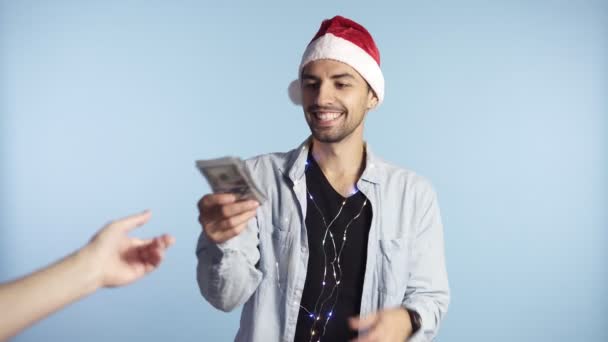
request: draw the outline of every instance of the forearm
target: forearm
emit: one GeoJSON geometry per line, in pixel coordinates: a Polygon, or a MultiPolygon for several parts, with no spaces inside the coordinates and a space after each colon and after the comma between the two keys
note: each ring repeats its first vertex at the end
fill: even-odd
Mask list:
{"type": "MultiPolygon", "coordinates": [[[[423,253],[419,253],[420,257],[416,258],[413,263],[412,274],[403,301],[403,306],[415,311],[420,315],[421,327],[419,331],[413,335],[411,341],[430,341],[435,337],[438,331],[442,320],[447,312],[450,300],[450,293],[443,249],[443,243],[442,239],[435,239],[434,247],[426,249],[423,253]]],[[[426,243],[422,241],[422,246],[426,243]]]]}
{"type": "Polygon", "coordinates": [[[97,275],[89,260],[86,256],[87,252],[82,250],[72,254],[57,262],[32,274],[0,286],[0,328],[0,340],[5,340],[15,335],[23,329],[59,309],[93,292],[98,288],[97,275]]]}
{"type": "Polygon", "coordinates": [[[257,288],[262,278],[262,274],[245,254],[236,250],[227,250],[222,252],[221,257],[215,254],[212,256],[203,254],[199,258],[199,262],[197,268],[197,280],[201,293],[210,304],[223,311],[230,311],[246,302],[257,288]]]}
{"type": "Polygon", "coordinates": [[[231,311],[236,307],[244,304],[257,288],[262,278],[262,273],[255,267],[261,257],[258,248],[257,226],[255,220],[250,223],[248,228],[239,235],[221,244],[216,244],[208,240],[204,232],[200,235],[197,247],[198,264],[197,269],[197,280],[201,293],[205,299],[215,307],[224,311],[231,311]]]}
{"type": "Polygon", "coordinates": [[[428,188],[418,198],[420,207],[422,208],[417,225],[416,234],[410,261],[410,276],[403,302],[404,306],[415,311],[420,315],[421,329],[412,337],[411,341],[430,341],[436,336],[442,320],[447,312],[450,300],[450,293],[446,266],[444,236],[439,207],[435,192],[428,188]]]}

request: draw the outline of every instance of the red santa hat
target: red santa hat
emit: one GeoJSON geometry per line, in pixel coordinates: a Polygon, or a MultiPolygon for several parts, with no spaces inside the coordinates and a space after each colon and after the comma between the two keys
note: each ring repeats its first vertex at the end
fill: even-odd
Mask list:
{"type": "Polygon", "coordinates": [[[293,81],[289,86],[289,96],[294,104],[301,104],[301,83],[299,79],[303,68],[312,61],[323,59],[330,59],[347,64],[357,71],[367,82],[375,93],[378,99],[378,105],[384,100],[384,78],[380,66],[380,56],[379,51],[370,33],[361,25],[349,19],[339,16],[322,21],[321,27],[307,47],[303,55],[298,71],[298,79],[293,81]]]}

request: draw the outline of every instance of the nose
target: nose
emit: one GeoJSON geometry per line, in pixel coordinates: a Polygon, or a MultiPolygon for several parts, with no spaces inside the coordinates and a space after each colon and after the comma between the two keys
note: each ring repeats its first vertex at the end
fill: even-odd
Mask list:
{"type": "Polygon", "coordinates": [[[324,106],[333,104],[335,99],[335,93],[332,88],[330,83],[326,82],[322,82],[319,86],[316,95],[315,100],[315,104],[319,106],[324,106]]]}

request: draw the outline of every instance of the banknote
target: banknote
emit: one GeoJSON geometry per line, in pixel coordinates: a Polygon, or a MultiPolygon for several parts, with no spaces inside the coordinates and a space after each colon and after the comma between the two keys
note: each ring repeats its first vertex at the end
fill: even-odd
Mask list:
{"type": "Polygon", "coordinates": [[[257,201],[261,204],[265,201],[265,197],[262,192],[255,183],[245,167],[243,160],[237,157],[229,156],[215,159],[201,160],[196,160],[196,166],[202,174],[207,180],[214,193],[232,193],[237,195],[239,200],[243,200],[252,199],[257,201]]]}

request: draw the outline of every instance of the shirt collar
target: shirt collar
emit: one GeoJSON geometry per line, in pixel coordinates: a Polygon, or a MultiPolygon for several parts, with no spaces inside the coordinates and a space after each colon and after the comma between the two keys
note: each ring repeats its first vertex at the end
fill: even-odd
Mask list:
{"type": "MultiPolygon", "coordinates": [[[[305,173],[306,165],[311,143],[312,137],[309,136],[306,140],[301,143],[298,148],[297,148],[291,152],[286,164],[286,174],[294,184],[300,181],[303,177],[305,173]]],[[[366,157],[366,166],[360,178],[360,180],[376,184],[380,183],[380,172],[378,169],[380,160],[376,157],[367,143],[365,143],[366,157]]]]}

